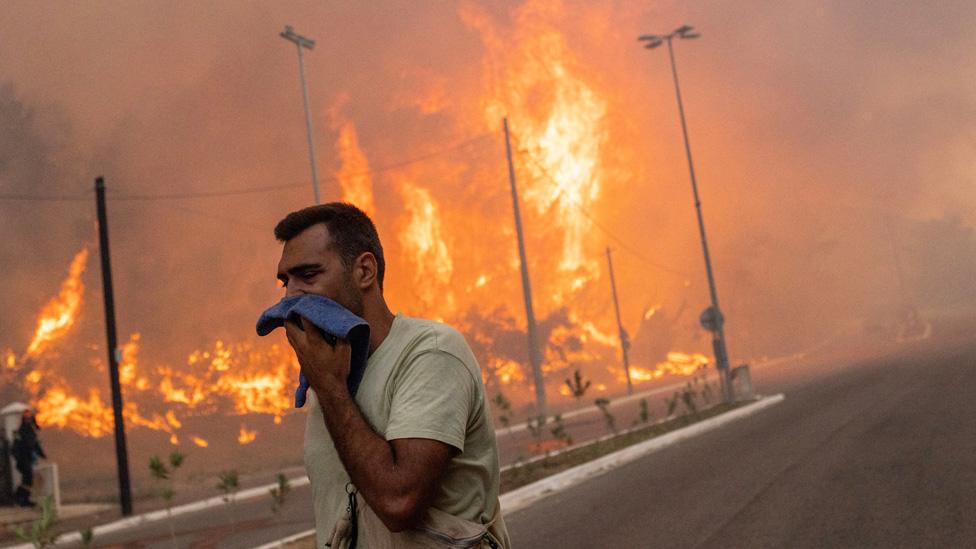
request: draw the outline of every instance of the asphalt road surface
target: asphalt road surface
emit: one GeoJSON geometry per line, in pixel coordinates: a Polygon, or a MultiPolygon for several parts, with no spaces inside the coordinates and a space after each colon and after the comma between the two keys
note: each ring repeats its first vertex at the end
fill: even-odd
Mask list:
{"type": "Polygon", "coordinates": [[[506,520],[516,547],[621,547],[976,547],[976,336],[949,342],[933,340],[892,349],[890,356],[856,363],[816,364],[754,371],[755,384],[768,392],[785,392],[786,401],[759,414],[662,451],[550,497],[506,520]]]}
{"type": "MultiPolygon", "coordinates": [[[[543,500],[506,518],[516,548],[625,547],[873,547],[976,546],[976,393],[976,337],[957,333],[955,338],[889,346],[887,357],[859,360],[826,355],[753,369],[754,385],[765,394],[784,392],[787,400],[756,415],[659,452],[543,500]]],[[[239,502],[233,514],[223,507],[176,517],[177,547],[251,548],[313,527],[309,487],[296,487],[279,516],[272,515],[266,498],[239,502]]],[[[97,538],[97,547],[171,548],[169,522],[161,521],[97,538]]],[[[567,429],[578,441],[607,432],[601,416],[596,412],[568,418],[567,429]]],[[[524,455],[530,439],[524,430],[501,434],[499,445],[504,464],[524,455]]],[[[620,426],[629,426],[638,407],[633,399],[614,408],[620,426]]],[[[647,398],[659,403],[665,392],[647,398]]]]}

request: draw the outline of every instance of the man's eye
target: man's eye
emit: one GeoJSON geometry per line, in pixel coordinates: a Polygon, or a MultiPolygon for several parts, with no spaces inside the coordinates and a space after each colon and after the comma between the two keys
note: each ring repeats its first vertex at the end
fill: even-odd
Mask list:
{"type": "Polygon", "coordinates": [[[304,279],[309,279],[313,278],[318,274],[317,271],[309,271],[302,273],[301,276],[304,279]]]}

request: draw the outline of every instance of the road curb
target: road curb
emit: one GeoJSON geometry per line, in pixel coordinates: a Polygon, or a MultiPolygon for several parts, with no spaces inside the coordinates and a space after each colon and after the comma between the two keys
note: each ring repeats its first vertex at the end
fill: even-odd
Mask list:
{"type": "MultiPolygon", "coordinates": [[[[136,526],[165,519],[170,515],[174,517],[215,507],[227,505],[222,495],[211,498],[197,501],[172,508],[169,513],[164,509],[129,517],[95,527],[91,530],[95,536],[105,535],[136,526]]],[[[276,488],[279,484],[275,483],[239,491],[235,496],[235,500],[245,500],[268,495],[271,488],[276,488]]],[[[76,531],[58,536],[58,543],[81,542],[81,533],[76,531]]],[[[289,483],[292,488],[309,484],[308,476],[289,479],[289,483]]],[[[21,544],[19,545],[6,546],[2,549],[33,549],[33,544],[21,544]]]]}
{"type": "Polygon", "coordinates": [[[510,515],[544,498],[564,490],[645,456],[688,439],[702,434],[739,419],[749,416],[784,400],[784,394],[777,394],[725,413],[634,445],[532,483],[504,494],[499,499],[504,516],[510,515]]]}

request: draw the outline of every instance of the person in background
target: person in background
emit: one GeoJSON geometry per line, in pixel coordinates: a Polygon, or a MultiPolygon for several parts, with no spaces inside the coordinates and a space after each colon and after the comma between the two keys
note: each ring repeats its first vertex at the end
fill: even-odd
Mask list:
{"type": "Polygon", "coordinates": [[[15,493],[16,503],[21,506],[26,507],[36,506],[35,502],[31,500],[33,481],[33,469],[38,457],[47,459],[36,432],[40,429],[32,410],[28,408],[23,411],[21,424],[14,436],[14,441],[11,449],[17,470],[21,476],[21,481],[15,493]]]}

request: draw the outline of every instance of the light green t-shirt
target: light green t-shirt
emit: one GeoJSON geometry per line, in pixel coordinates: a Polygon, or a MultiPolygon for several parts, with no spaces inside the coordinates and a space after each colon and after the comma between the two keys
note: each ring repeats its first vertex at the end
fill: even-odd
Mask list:
{"type": "MultiPolygon", "coordinates": [[[[366,419],[376,432],[387,440],[406,438],[423,438],[441,441],[458,449],[460,453],[452,459],[432,504],[434,508],[464,519],[485,524],[495,515],[499,505],[499,461],[494,431],[478,364],[462,335],[452,328],[436,322],[398,315],[394,320],[389,334],[370,357],[355,400],[366,419]]],[[[345,487],[349,480],[324,422],[321,409],[314,392],[310,391],[304,446],[305,462],[314,497],[317,547],[323,546],[337,521],[344,514],[348,502],[345,487]]],[[[499,513],[492,531],[507,541],[504,524],[499,513]]]]}

